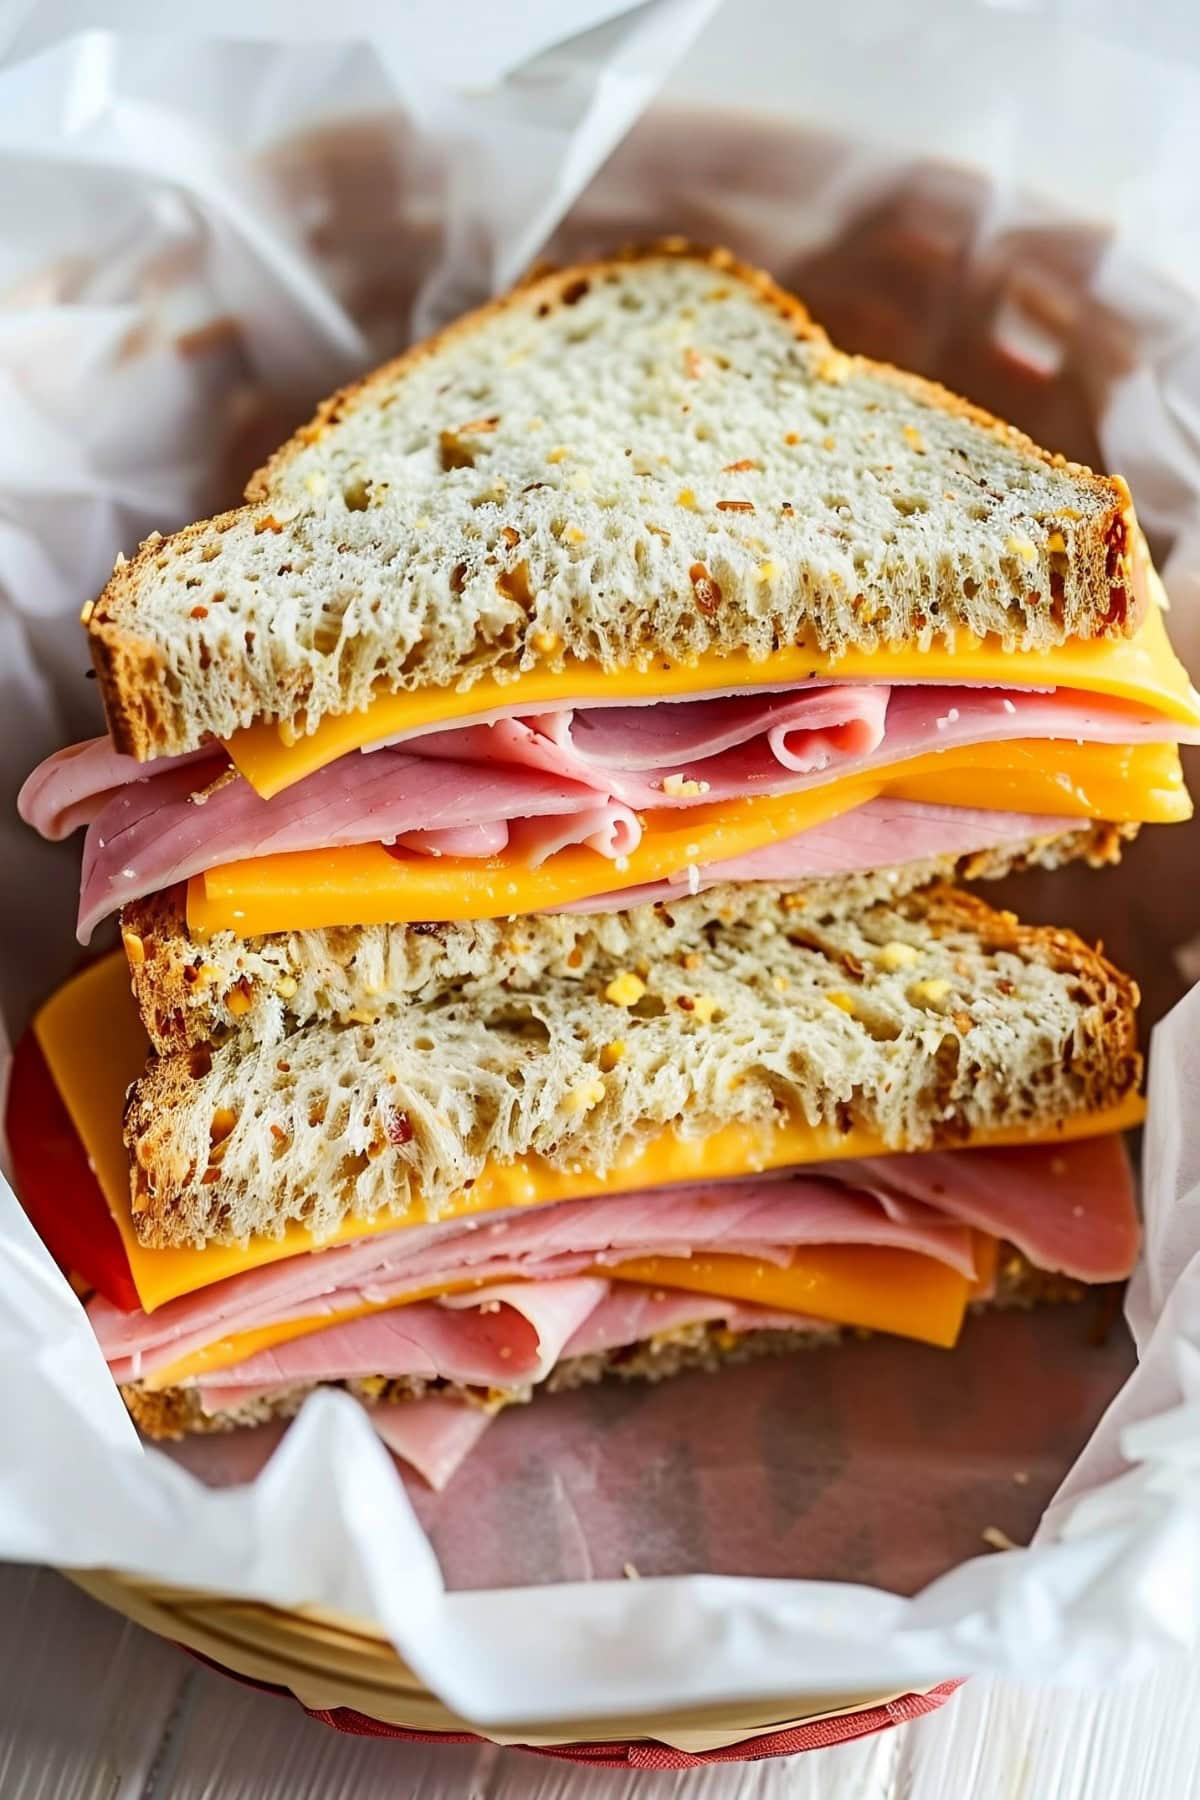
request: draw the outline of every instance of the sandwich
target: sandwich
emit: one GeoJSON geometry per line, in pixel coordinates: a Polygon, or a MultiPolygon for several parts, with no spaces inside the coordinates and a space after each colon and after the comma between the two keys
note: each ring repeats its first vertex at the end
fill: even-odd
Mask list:
{"type": "Polygon", "coordinates": [[[671,243],[538,277],[333,399],[253,478],[244,507],[143,545],[83,612],[109,731],[48,759],[21,792],[22,815],[49,838],[85,827],[79,939],[119,913],[122,944],[48,1001],[21,1056],[9,1126],[27,1203],[52,1247],[91,1288],[91,1321],[135,1420],[153,1436],[293,1412],[313,1384],[350,1387],[397,1451],[440,1481],[504,1404],[609,1372],[649,1376],[861,1329],[954,1343],[972,1307],[1063,1297],[1129,1273],[1138,1229],[1119,1131],[1139,1117],[1134,985],[1069,931],[1025,927],[959,887],[1025,866],[1114,861],[1141,825],[1189,817],[1177,745],[1200,740],[1200,702],[1168,644],[1158,583],[1124,483],[1065,462],[933,384],[837,351],[794,299],[731,257],[671,243]],[[52,1205],[22,1124],[55,1111],[78,1198],[74,1229],[52,1205]]]}
{"type": "Polygon", "coordinates": [[[653,908],[606,916],[604,943],[579,919],[588,975],[547,973],[527,991],[488,981],[445,986],[360,1022],[320,1019],[263,1041],[239,1037],[147,1055],[122,951],[95,962],[48,1001],[16,1059],[8,1127],[19,1187],[53,1251],[91,1287],[90,1319],[134,1420],[151,1437],[218,1429],[293,1413],[317,1383],[349,1388],[392,1448],[440,1485],[502,1407],[607,1374],[646,1378],[869,1330],[952,1347],[972,1309],[1070,1298],[1129,1273],[1139,1235],[1120,1129],[1141,1118],[1133,984],[1070,932],[1028,927],[955,888],[936,885],[841,916],[791,907],[792,891],[756,883],[714,907],[706,894],[680,903],[655,943],[653,908]],[[70,1117],[47,1120],[47,1065],[70,1117]],[[47,1164],[46,1138],[75,1149],[47,1164]]]}

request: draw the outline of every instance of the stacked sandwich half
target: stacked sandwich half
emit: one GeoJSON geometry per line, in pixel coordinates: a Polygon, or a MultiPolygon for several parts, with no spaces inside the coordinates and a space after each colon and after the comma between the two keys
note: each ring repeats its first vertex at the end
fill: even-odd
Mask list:
{"type": "Polygon", "coordinates": [[[9,1130],[27,1201],[53,1248],[92,1289],[91,1321],[135,1419],[151,1434],[212,1429],[293,1411],[316,1383],[348,1387],[397,1451],[441,1481],[504,1404],[610,1372],[645,1376],[825,1339],[848,1326],[953,1346],[972,1307],[1065,1297],[1129,1273],[1138,1231],[1119,1132],[1140,1115],[1133,984],[1069,931],[1025,927],[953,885],[1026,865],[1113,861],[1139,825],[1189,816],[1176,745],[1200,740],[1200,704],[1167,643],[1154,576],[1123,484],[1070,465],[929,383],[836,351],[793,299],[731,258],[669,246],[541,277],[326,404],[255,480],[242,509],[145,545],[84,613],[111,735],[52,757],[26,784],[24,816],[51,838],[86,824],[79,935],[119,910],[124,950],[92,964],[43,1008],[15,1080],[9,1130]],[[45,1144],[52,1118],[63,1155],[49,1196],[45,1144]]]}

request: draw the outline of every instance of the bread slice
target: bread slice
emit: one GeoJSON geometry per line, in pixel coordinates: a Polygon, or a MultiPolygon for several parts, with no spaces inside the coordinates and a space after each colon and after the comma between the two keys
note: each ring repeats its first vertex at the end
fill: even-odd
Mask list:
{"type": "Polygon", "coordinates": [[[266,717],[311,731],[323,716],[364,708],[374,691],[456,684],[581,657],[615,667],[745,648],[756,658],[811,633],[825,650],[930,640],[959,625],[1025,648],[1130,631],[1144,605],[1132,508],[1126,484],[1066,462],[933,383],[834,350],[799,302],[725,252],[701,252],[675,241],[537,277],[327,402],[249,485],[247,506],[164,539],[154,534],[84,613],[115,745],[140,759],[182,751],[266,717]]]}
{"type": "Polygon", "coordinates": [[[773,920],[781,909],[826,923],[937,881],[993,879],[1028,867],[1055,868],[1079,858],[1095,866],[1118,861],[1122,844],[1137,834],[1135,825],[1086,824],[1076,829],[957,857],[944,856],[864,873],[792,884],[721,884],[695,897],[608,913],[533,914],[510,920],[381,925],[284,933],[245,940],[223,931],[198,944],[188,931],[181,887],[127,905],[121,922],[135,997],[155,1049],[165,1053],[241,1034],[264,1045],[277,1043],[298,1026],[320,1020],[358,1023],[414,1001],[429,1002],[450,991],[466,995],[501,984],[512,990],[535,989],[545,976],[578,985],[647,957],[670,957],[687,951],[713,922],[773,920]]]}
{"type": "MultiPolygon", "coordinates": [[[[817,1326],[805,1332],[771,1329],[733,1333],[719,1323],[685,1326],[631,1346],[567,1359],[557,1365],[543,1384],[483,1390],[415,1377],[388,1379],[381,1375],[332,1385],[346,1388],[368,1406],[418,1400],[431,1393],[495,1411],[534,1399],[538,1394],[566,1391],[608,1378],[657,1381],[689,1369],[715,1371],[725,1365],[765,1355],[820,1347],[838,1341],[844,1333],[838,1325],[817,1326]]],[[[121,1386],[121,1393],[136,1424],[145,1435],[159,1439],[252,1426],[295,1414],[315,1384],[301,1385],[267,1395],[253,1395],[240,1406],[206,1414],[197,1389],[183,1386],[152,1391],[135,1382],[121,1386]]],[[[1080,1283],[1035,1269],[1013,1246],[1002,1246],[996,1292],[990,1300],[974,1303],[972,1310],[1034,1306],[1046,1302],[1079,1301],[1088,1290],[1080,1283]]]]}
{"type": "Polygon", "coordinates": [[[952,1145],[987,1127],[1039,1127],[1117,1103],[1139,1082],[1134,984],[1069,931],[1028,927],[955,888],[933,887],[845,918],[811,919],[784,894],[734,920],[713,919],[682,952],[647,949],[619,971],[602,961],[583,981],[546,973],[532,992],[492,984],[411,1003],[370,1023],[305,1024],[269,1047],[238,1040],[155,1059],[130,1092],[126,1121],[138,1235],[149,1246],[237,1242],[301,1221],[323,1237],[348,1216],[368,1218],[420,1202],[430,1216],[491,1165],[539,1155],[554,1169],[604,1172],[617,1156],[671,1128],[699,1137],[736,1122],[766,1125],[787,1113],[842,1129],[862,1124],[897,1150],[952,1145]]]}

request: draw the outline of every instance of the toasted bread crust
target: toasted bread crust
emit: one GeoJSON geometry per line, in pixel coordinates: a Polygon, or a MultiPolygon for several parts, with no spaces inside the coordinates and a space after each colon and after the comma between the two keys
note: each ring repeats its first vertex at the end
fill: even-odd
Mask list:
{"type": "MultiPolygon", "coordinates": [[[[924,924],[934,933],[962,929],[972,931],[988,952],[1010,952],[1033,959],[1073,979],[1085,1024],[1079,1049],[1067,1044],[1063,1055],[1072,1059],[1063,1065],[1082,1083],[1081,1111],[1090,1112],[1112,1107],[1140,1087],[1144,1061],[1138,1048],[1136,1012],[1141,999],[1136,982],[1068,928],[1023,925],[1012,912],[992,909],[976,896],[946,885],[932,891],[921,915],[924,924]]],[[[952,1142],[953,1131],[940,1141],[952,1142]]]]}
{"type": "MultiPolygon", "coordinates": [[[[742,284],[783,321],[799,341],[829,344],[802,304],[763,273],[721,249],[705,249],[671,238],[534,277],[324,401],[313,417],[250,479],[246,506],[185,528],[170,540],[176,554],[248,521],[255,508],[270,500],[300,454],[332,426],[372,403],[379,389],[482,328],[509,308],[526,307],[544,314],[571,304],[572,291],[612,268],[652,260],[675,259],[699,263],[742,284]]],[[[1135,551],[1137,532],[1130,494],[1121,478],[1099,475],[1035,444],[1027,435],[932,381],[865,358],[849,357],[846,364],[888,382],[911,398],[979,428],[1008,450],[1066,474],[1104,505],[1076,534],[1073,550],[1091,592],[1109,594],[1106,614],[1092,618],[1093,635],[1121,635],[1137,628],[1147,601],[1135,551]]],[[[87,616],[91,651],[114,743],[119,750],[142,760],[183,747],[168,676],[161,653],[130,626],[139,593],[161,562],[163,540],[155,533],[128,562],[123,557],[87,616]]],[[[305,676],[297,669],[289,686],[288,673],[276,671],[272,717],[287,718],[305,706],[305,676]]],[[[261,717],[255,688],[233,659],[219,671],[241,714],[261,717]]]]}

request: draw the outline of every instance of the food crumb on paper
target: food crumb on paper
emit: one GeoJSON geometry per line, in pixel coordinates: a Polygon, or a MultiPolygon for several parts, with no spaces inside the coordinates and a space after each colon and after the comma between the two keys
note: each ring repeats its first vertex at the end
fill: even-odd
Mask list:
{"type": "Polygon", "coordinates": [[[986,1526],[981,1533],[981,1538],[990,1548],[1000,1551],[1012,1551],[1020,1548],[1002,1529],[996,1526],[986,1526]]]}

